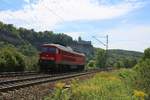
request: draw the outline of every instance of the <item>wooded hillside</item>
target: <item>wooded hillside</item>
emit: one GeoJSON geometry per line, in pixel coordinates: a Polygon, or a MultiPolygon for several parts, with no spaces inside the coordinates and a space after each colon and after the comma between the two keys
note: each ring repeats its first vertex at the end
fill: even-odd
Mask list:
{"type": "MultiPolygon", "coordinates": [[[[97,51],[97,48],[93,49],[92,50],[93,46],[94,45],[86,43],[82,46],[81,45],[83,44],[79,44],[78,41],[72,39],[72,37],[62,33],[55,33],[52,31],[37,32],[32,29],[31,30],[23,28],[17,28],[15,27],[11,24],[5,24],[1,22],[0,23],[0,49],[6,48],[8,47],[15,48],[16,52],[19,52],[25,56],[26,67],[27,66],[36,66],[38,61],[38,53],[40,49],[40,45],[44,43],[57,43],[66,46],[72,46],[70,45],[77,46],[77,47],[73,47],[80,50],[81,49],[84,49],[81,51],[85,51],[85,48],[87,51],[91,51],[88,53],[91,54],[87,56],[87,64],[92,58],[94,61],[96,53],[91,53],[97,51]],[[80,48],[78,47],[82,47],[83,48],[80,48]],[[83,46],[86,45],[85,47],[83,46]],[[29,59],[30,57],[30,61],[29,59]],[[87,46],[88,45],[90,46],[87,46]]],[[[141,57],[144,54],[142,53],[133,51],[119,50],[109,50],[108,53],[108,57],[107,66],[126,67],[130,67],[137,63],[137,62],[141,57]]],[[[28,68],[31,69],[35,69],[34,67],[32,68],[28,68]]],[[[7,51],[10,52],[12,51],[7,51]]]]}

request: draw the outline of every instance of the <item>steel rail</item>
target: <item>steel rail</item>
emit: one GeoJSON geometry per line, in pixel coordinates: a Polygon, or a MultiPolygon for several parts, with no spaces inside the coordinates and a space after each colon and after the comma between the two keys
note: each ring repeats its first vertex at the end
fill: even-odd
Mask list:
{"type": "Polygon", "coordinates": [[[71,73],[64,75],[60,74],[55,76],[50,75],[46,76],[37,77],[26,79],[28,78],[24,79],[12,80],[8,81],[0,82],[0,92],[12,91],[10,90],[12,90],[21,88],[34,85],[39,84],[50,82],[52,82],[65,79],[76,77],[89,74],[98,72],[98,70],[96,71],[86,71],[78,73],[71,73]]]}
{"type": "Polygon", "coordinates": [[[0,73],[0,78],[9,77],[23,76],[32,75],[38,74],[38,72],[30,71],[26,71],[28,72],[4,72],[0,73]]]}

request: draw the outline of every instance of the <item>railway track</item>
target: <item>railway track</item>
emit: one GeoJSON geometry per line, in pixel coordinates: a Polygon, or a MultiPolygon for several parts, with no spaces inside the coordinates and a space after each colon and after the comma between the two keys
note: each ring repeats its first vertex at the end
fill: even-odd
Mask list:
{"type": "Polygon", "coordinates": [[[34,75],[38,74],[38,72],[32,71],[28,71],[24,72],[6,72],[0,73],[0,78],[12,77],[25,76],[34,75]]]}
{"type": "Polygon", "coordinates": [[[88,71],[80,72],[76,73],[78,72],[65,73],[61,74],[50,75],[46,74],[48,75],[45,74],[40,76],[40,75],[35,77],[31,77],[19,79],[14,79],[2,81],[0,83],[0,92],[5,92],[10,91],[12,90],[21,88],[30,86],[34,85],[39,84],[50,82],[52,82],[65,79],[76,77],[89,74],[95,73],[101,70],[91,70],[93,71],[88,71]]]}

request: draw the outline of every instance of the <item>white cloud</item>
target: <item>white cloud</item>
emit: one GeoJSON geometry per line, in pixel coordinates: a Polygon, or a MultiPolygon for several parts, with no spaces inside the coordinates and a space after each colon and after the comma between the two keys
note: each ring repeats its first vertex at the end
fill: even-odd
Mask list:
{"type": "Polygon", "coordinates": [[[75,40],[78,40],[79,35],[81,38],[85,36],[87,34],[83,32],[64,32],[64,33],[69,35],[70,36],[75,40]]]}
{"type": "Polygon", "coordinates": [[[150,31],[150,27],[149,29],[150,25],[124,25],[122,26],[121,26],[115,29],[109,30],[109,35],[113,37],[110,38],[116,39],[117,37],[117,41],[118,40],[122,39],[128,41],[126,40],[131,41],[144,41],[149,40],[150,34],[149,35],[150,31]]]}
{"type": "MultiPolygon", "coordinates": [[[[122,25],[124,26],[120,26],[114,29],[109,30],[106,32],[103,33],[108,33],[109,31],[109,49],[123,49],[130,50],[141,51],[143,52],[146,48],[150,47],[150,38],[149,40],[150,34],[150,25],[122,25]]],[[[97,41],[95,41],[96,43],[93,45],[97,47],[101,47],[105,48],[101,45],[100,46],[98,42],[97,44],[97,41]]],[[[97,37],[99,36],[97,33],[97,37]]]]}
{"type": "Polygon", "coordinates": [[[28,2],[24,7],[24,9],[22,9],[15,11],[8,10],[6,11],[0,11],[0,20],[6,23],[10,23],[14,24],[19,27],[32,28],[33,28],[38,31],[41,30],[53,30],[56,26],[57,25],[67,21],[87,20],[99,20],[110,19],[125,15],[134,10],[142,6],[142,2],[128,2],[125,0],[124,1],[119,3],[120,4],[113,5],[109,5],[99,4],[98,2],[99,0],[54,0],[40,0],[36,3],[32,4],[28,3],[30,2],[30,0],[26,0],[24,1],[28,2]]]}
{"type": "Polygon", "coordinates": [[[30,3],[30,0],[23,0],[27,3],[30,3]]]}

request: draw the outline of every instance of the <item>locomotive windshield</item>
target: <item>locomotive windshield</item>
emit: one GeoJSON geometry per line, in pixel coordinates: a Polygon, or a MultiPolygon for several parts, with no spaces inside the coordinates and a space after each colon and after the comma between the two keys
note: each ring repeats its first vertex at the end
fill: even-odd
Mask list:
{"type": "Polygon", "coordinates": [[[42,47],[42,52],[52,53],[56,53],[56,48],[52,47],[42,47]]]}

